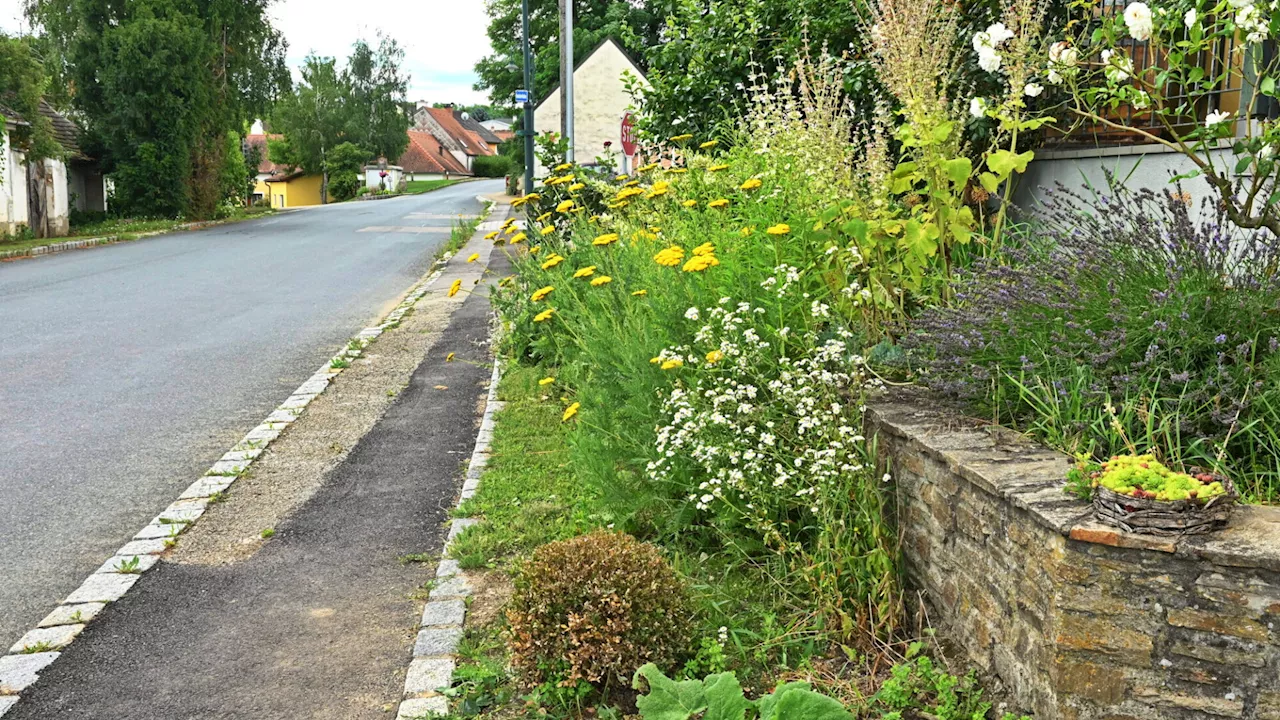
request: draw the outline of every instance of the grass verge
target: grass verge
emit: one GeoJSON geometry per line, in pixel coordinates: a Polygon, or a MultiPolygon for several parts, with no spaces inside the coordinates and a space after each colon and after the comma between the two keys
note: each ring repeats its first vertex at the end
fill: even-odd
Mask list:
{"type": "MultiPolygon", "coordinates": [[[[181,219],[142,219],[116,218],[72,227],[68,236],[49,238],[35,238],[0,241],[0,252],[17,251],[27,251],[40,247],[71,241],[103,237],[113,237],[120,241],[135,240],[140,234],[169,231],[193,221],[181,219]]],[[[230,222],[260,217],[274,211],[270,208],[238,208],[226,218],[220,218],[217,222],[230,222]]]]}
{"type": "Polygon", "coordinates": [[[434,180],[419,180],[407,181],[404,189],[401,194],[419,194],[447,187],[461,182],[461,180],[455,179],[438,179],[434,180]]]}

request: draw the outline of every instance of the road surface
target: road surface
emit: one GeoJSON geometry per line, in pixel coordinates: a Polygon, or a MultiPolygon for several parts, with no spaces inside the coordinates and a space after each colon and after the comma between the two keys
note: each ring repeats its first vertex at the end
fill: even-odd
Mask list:
{"type": "Polygon", "coordinates": [[[14,642],[71,591],[350,338],[390,307],[428,268],[440,245],[448,239],[452,215],[478,212],[476,196],[501,190],[499,181],[460,184],[420,196],[310,208],[213,228],[0,265],[0,652],[14,642]]]}

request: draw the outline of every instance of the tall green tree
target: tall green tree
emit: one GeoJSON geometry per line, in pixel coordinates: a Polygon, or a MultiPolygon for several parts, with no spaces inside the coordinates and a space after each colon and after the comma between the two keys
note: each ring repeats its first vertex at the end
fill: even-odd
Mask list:
{"type": "Polygon", "coordinates": [[[301,70],[301,83],[278,102],[271,116],[271,128],[283,138],[268,140],[268,155],[275,164],[294,167],[306,173],[322,175],[321,202],[326,202],[328,197],[329,165],[328,152],[345,141],[349,115],[344,106],[346,91],[334,58],[311,55],[307,57],[301,70]]]}
{"type": "Polygon", "coordinates": [[[87,145],[100,156],[116,184],[116,207],[135,215],[213,217],[225,186],[220,180],[228,147],[227,134],[268,109],[279,91],[290,84],[284,61],[285,41],[266,16],[270,0],[34,0],[29,7],[31,19],[43,28],[53,48],[64,60],[73,89],[71,101],[87,123],[87,145]]]}
{"type": "MultiPolygon", "coordinates": [[[[675,7],[678,0],[573,0],[575,21],[574,36],[575,63],[581,60],[603,39],[611,36],[642,63],[645,49],[659,43],[665,18],[675,7]]],[[[488,90],[492,101],[497,104],[511,103],[515,90],[523,87],[521,37],[521,0],[488,0],[486,8],[490,21],[487,32],[493,52],[474,66],[479,78],[474,87],[478,90],[488,90]]],[[[531,44],[534,54],[534,93],[541,98],[559,84],[559,29],[558,0],[530,0],[531,44]]]]}
{"type": "Polygon", "coordinates": [[[357,40],[341,77],[346,95],[345,108],[347,113],[346,136],[348,140],[376,157],[384,157],[393,161],[402,154],[408,143],[407,131],[411,124],[410,114],[405,111],[409,75],[401,70],[405,52],[392,37],[380,36],[376,50],[363,40],[357,40]]]}
{"type": "MultiPolygon", "coordinates": [[[[50,84],[47,72],[33,48],[33,38],[13,37],[0,34],[0,108],[6,108],[19,116],[23,123],[17,126],[10,140],[13,145],[22,149],[29,161],[61,156],[64,151],[55,138],[50,121],[38,112],[40,104],[50,84]]],[[[0,117],[0,133],[4,132],[4,120],[0,117]]]]}

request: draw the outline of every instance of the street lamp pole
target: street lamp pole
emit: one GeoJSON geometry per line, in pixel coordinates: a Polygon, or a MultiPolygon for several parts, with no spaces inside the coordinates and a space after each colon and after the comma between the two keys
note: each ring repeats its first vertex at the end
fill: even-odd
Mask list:
{"type": "Polygon", "coordinates": [[[533,84],[533,66],[530,42],[530,27],[529,0],[522,0],[522,9],[524,86],[528,94],[524,107],[524,144],[525,166],[523,190],[525,194],[532,192],[533,185],[534,147],[534,141],[533,84]]]}

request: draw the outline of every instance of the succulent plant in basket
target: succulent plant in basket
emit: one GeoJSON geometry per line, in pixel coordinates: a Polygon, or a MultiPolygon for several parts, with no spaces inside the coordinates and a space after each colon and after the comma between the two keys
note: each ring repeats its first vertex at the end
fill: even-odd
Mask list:
{"type": "Polygon", "coordinates": [[[1225,525],[1238,496],[1232,482],[1224,476],[1194,468],[1188,473],[1172,470],[1151,454],[1116,455],[1103,463],[1081,460],[1068,473],[1068,491],[1092,499],[1095,514],[1100,521],[1137,534],[1178,535],[1210,532],[1225,525]]]}

